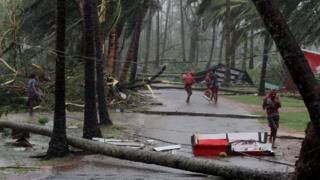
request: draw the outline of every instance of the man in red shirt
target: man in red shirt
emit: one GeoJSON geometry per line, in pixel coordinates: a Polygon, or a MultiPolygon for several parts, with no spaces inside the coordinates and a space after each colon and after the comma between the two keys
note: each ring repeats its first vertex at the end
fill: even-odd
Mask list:
{"type": "Polygon", "coordinates": [[[195,82],[194,75],[192,72],[187,72],[189,73],[182,74],[182,78],[184,82],[184,87],[187,93],[187,96],[186,103],[189,103],[190,102],[190,98],[192,94],[192,86],[195,82]]]}
{"type": "Polygon", "coordinates": [[[269,125],[271,131],[269,140],[272,145],[273,148],[275,148],[275,145],[274,145],[277,133],[277,129],[279,128],[279,114],[278,110],[281,106],[279,95],[278,97],[277,94],[276,90],[272,90],[272,91],[268,93],[266,97],[264,99],[263,104],[262,106],[265,111],[266,109],[267,115],[267,117],[269,125]]]}

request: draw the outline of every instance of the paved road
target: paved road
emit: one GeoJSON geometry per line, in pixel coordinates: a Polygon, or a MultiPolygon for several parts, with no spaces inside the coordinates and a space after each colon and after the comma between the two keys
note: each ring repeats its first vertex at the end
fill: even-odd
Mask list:
{"type": "MultiPolygon", "coordinates": [[[[134,113],[112,113],[112,118],[115,124],[130,126],[138,135],[146,137],[149,139],[158,139],[174,143],[183,144],[182,149],[176,153],[188,156],[193,156],[191,152],[190,139],[191,135],[197,133],[213,133],[236,132],[254,132],[267,130],[266,126],[262,124],[257,120],[253,119],[220,118],[214,117],[207,117],[173,116],[150,115],[134,113]]],[[[46,173],[37,171],[29,174],[30,179],[111,179],[222,179],[217,177],[209,177],[184,171],[167,168],[122,160],[96,155],[86,156],[76,160],[76,163],[69,165],[62,165],[60,169],[58,168],[51,170],[46,173]],[[45,175],[39,176],[39,173],[45,175]]],[[[185,92],[181,90],[156,90],[155,93],[159,101],[164,104],[161,106],[154,106],[150,107],[151,110],[168,111],[201,112],[209,113],[238,114],[250,114],[249,113],[232,103],[232,101],[220,97],[217,105],[210,104],[203,98],[201,92],[194,92],[190,104],[185,104],[185,92]]],[[[273,171],[292,171],[294,168],[247,157],[230,157],[218,160],[223,164],[255,168],[260,170],[273,171]]],[[[281,155],[267,159],[277,161],[281,161],[281,155]]],[[[14,176],[13,179],[25,178],[28,176],[14,176]]],[[[158,140],[158,145],[169,144],[158,140]]]]}

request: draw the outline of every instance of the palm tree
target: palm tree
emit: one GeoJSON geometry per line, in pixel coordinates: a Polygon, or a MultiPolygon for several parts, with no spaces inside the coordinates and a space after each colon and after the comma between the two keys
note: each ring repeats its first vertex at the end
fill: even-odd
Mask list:
{"type": "Polygon", "coordinates": [[[93,5],[91,0],[85,0],[84,5],[84,26],[85,30],[84,34],[85,46],[85,58],[86,56],[85,63],[85,105],[84,116],[83,137],[89,139],[93,137],[102,137],[100,129],[98,125],[96,105],[95,77],[95,52],[94,35],[95,37],[94,28],[94,22],[93,15],[92,11],[93,5]]]}
{"type": "Polygon", "coordinates": [[[57,50],[55,86],[55,99],[54,122],[53,133],[49,143],[49,147],[46,155],[48,158],[53,157],[60,157],[65,155],[69,153],[68,144],[66,136],[66,125],[65,102],[65,53],[64,55],[65,49],[65,42],[66,20],[66,0],[57,0],[57,18],[56,41],[56,50],[57,50]]]}
{"type": "Polygon", "coordinates": [[[319,130],[320,122],[320,111],[319,106],[320,102],[319,93],[319,86],[298,44],[285,21],[284,18],[275,2],[273,0],[265,1],[253,0],[259,13],[260,13],[267,29],[270,33],[276,44],[278,49],[280,52],[293,80],[295,83],[303,99],[309,114],[311,120],[308,125],[306,131],[306,136],[302,144],[299,159],[296,163],[295,177],[291,179],[320,179],[319,167],[320,157],[320,128],[319,130]]]}
{"type": "Polygon", "coordinates": [[[231,48],[230,43],[231,25],[231,5],[230,0],[226,0],[226,14],[225,31],[225,63],[226,67],[225,74],[225,79],[224,81],[227,86],[229,85],[230,79],[230,46],[231,48]]]}
{"type": "Polygon", "coordinates": [[[181,31],[181,35],[182,51],[182,58],[183,62],[186,62],[186,50],[185,46],[186,48],[185,43],[185,32],[184,17],[183,13],[184,9],[183,4],[183,0],[180,0],[180,13],[181,29],[180,27],[181,31]]]}
{"type": "Polygon", "coordinates": [[[105,91],[104,86],[105,88],[104,73],[104,67],[103,48],[103,44],[104,38],[103,40],[104,35],[101,33],[97,7],[97,3],[96,0],[92,0],[93,7],[92,12],[93,12],[94,28],[94,32],[95,50],[96,60],[97,58],[96,65],[96,86],[98,103],[99,113],[99,118],[100,124],[108,125],[112,125],[113,124],[111,120],[107,109],[107,105],[105,91]]]}
{"type": "Polygon", "coordinates": [[[266,74],[268,58],[269,55],[268,54],[270,49],[271,43],[271,38],[269,34],[269,32],[265,31],[264,43],[263,50],[263,57],[261,70],[260,77],[260,83],[258,93],[259,96],[264,96],[265,94],[265,90],[266,74]]]}

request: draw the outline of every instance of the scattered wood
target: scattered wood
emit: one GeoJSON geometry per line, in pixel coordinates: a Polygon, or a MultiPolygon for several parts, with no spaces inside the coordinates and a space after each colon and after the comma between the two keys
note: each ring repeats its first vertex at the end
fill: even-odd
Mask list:
{"type": "Polygon", "coordinates": [[[157,78],[165,71],[166,67],[166,65],[164,65],[158,73],[154,75],[150,78],[146,79],[142,82],[138,83],[135,82],[137,81],[127,83],[125,84],[120,85],[119,88],[120,90],[125,89],[134,89],[144,87],[147,85],[148,85],[154,82],[156,78],[157,78]]]}
{"type": "MultiPolygon", "coordinates": [[[[236,95],[236,94],[240,95],[241,94],[256,94],[256,92],[252,91],[232,90],[231,89],[219,88],[219,91],[232,93],[236,95]]],[[[184,87],[182,86],[165,85],[164,85],[152,85],[150,86],[154,89],[184,89],[184,87]]],[[[199,91],[204,91],[208,88],[204,87],[193,87],[192,90],[199,91]]]]}
{"type": "Polygon", "coordinates": [[[253,115],[249,115],[231,114],[225,114],[207,113],[190,112],[186,112],[168,111],[159,111],[141,110],[135,110],[132,112],[139,113],[149,114],[160,115],[164,115],[181,116],[195,116],[212,117],[216,117],[233,118],[250,119],[255,119],[266,118],[263,116],[253,115]]]}
{"type": "MultiPolygon", "coordinates": [[[[95,141],[73,137],[69,135],[67,137],[68,143],[72,146],[95,153],[109,156],[117,158],[140,162],[159,165],[193,172],[207,174],[224,177],[230,179],[243,179],[247,180],[251,179],[268,180],[278,180],[287,179],[293,174],[286,172],[274,172],[276,171],[269,172],[257,169],[252,169],[245,167],[238,167],[223,163],[217,160],[207,160],[190,157],[186,157],[186,156],[155,152],[143,150],[139,150],[94,142],[95,141]]],[[[0,127],[7,128],[12,128],[24,130],[29,132],[46,136],[52,136],[52,130],[41,126],[22,123],[9,122],[5,121],[0,121],[0,127]]]]}
{"type": "Polygon", "coordinates": [[[153,150],[158,152],[163,151],[170,151],[174,150],[181,149],[181,145],[170,145],[168,146],[154,147],[153,150]]]}

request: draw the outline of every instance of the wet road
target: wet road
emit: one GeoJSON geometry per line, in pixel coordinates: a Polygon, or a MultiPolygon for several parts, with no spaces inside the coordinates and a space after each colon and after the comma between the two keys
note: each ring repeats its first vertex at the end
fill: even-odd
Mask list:
{"type": "MultiPolygon", "coordinates": [[[[267,130],[268,128],[257,120],[253,119],[246,119],[206,117],[174,116],[150,115],[134,113],[110,113],[115,124],[127,126],[135,131],[137,135],[146,139],[158,139],[156,146],[171,144],[182,144],[182,149],[176,153],[188,156],[193,156],[191,152],[190,139],[191,135],[197,133],[213,133],[236,132],[254,132],[267,130]]],[[[90,155],[78,158],[70,165],[63,165],[47,171],[37,171],[21,176],[12,176],[11,179],[108,179],[222,179],[218,177],[211,177],[165,167],[121,160],[99,155],[90,155]]],[[[211,104],[203,98],[201,92],[194,92],[190,104],[185,104],[185,92],[181,90],[155,90],[157,100],[164,104],[161,106],[153,106],[149,109],[156,111],[172,111],[195,112],[230,114],[240,114],[245,115],[249,113],[230,101],[220,97],[217,105],[211,104]]],[[[220,163],[228,165],[247,167],[267,171],[293,171],[292,167],[248,157],[229,157],[220,159],[220,163]]],[[[276,153],[276,157],[267,157],[268,160],[292,163],[283,160],[281,154],[276,153]]]]}

